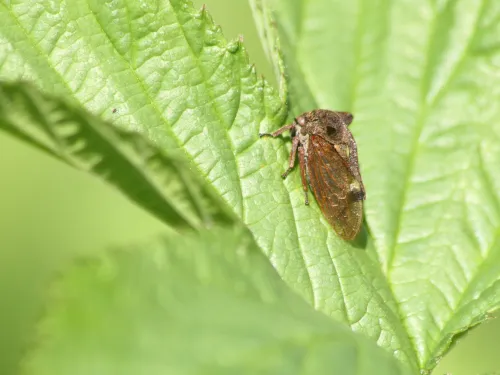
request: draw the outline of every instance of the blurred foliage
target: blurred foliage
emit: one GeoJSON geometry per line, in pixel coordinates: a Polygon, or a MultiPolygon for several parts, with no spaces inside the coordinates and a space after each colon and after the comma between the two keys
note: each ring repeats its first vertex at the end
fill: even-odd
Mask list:
{"type": "Polygon", "coordinates": [[[100,375],[114,374],[133,375],[146,372],[151,375],[176,374],[289,374],[315,375],[327,368],[334,373],[349,375],[372,375],[374,363],[383,375],[410,374],[401,369],[398,361],[363,336],[355,334],[346,327],[317,312],[287,287],[245,230],[213,228],[193,236],[168,236],[138,247],[102,254],[100,259],[83,262],[74,267],[52,288],[50,314],[44,318],[39,328],[39,337],[44,339],[38,350],[29,354],[25,369],[28,374],[73,374],[76,367],[79,372],[100,375]],[[126,339],[117,341],[126,331],[126,339]]]}

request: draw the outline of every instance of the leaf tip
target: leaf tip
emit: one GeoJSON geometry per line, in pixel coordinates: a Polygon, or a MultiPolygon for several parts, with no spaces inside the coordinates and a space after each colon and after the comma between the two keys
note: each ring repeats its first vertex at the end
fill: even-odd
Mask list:
{"type": "Polygon", "coordinates": [[[212,17],[207,8],[206,4],[203,4],[197,15],[197,17],[206,23],[209,28],[213,27],[215,32],[221,31],[219,30],[221,29],[218,30],[212,17]]]}
{"type": "Polygon", "coordinates": [[[202,19],[207,19],[207,17],[209,17],[207,8],[206,4],[203,4],[199,12],[198,17],[202,19]]]}

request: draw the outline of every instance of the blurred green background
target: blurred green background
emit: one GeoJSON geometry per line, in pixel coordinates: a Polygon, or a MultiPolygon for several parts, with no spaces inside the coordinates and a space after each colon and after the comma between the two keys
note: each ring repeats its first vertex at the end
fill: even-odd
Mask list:
{"type": "MultiPolygon", "coordinates": [[[[37,319],[43,312],[43,298],[47,285],[68,262],[75,257],[99,251],[107,247],[138,241],[165,230],[163,224],[130,202],[118,192],[92,176],[77,171],[9,137],[0,132],[0,170],[2,172],[0,202],[0,295],[2,306],[0,313],[0,374],[16,374],[17,365],[30,341],[37,319]]],[[[435,370],[434,374],[472,375],[500,369],[500,319],[495,319],[475,329],[461,339],[435,370]]],[[[226,38],[231,39],[243,35],[250,59],[267,79],[274,83],[271,67],[264,56],[251,16],[251,12],[246,0],[207,0],[207,6],[217,23],[222,25],[226,38]]],[[[202,1],[194,1],[201,7],[202,1]]]]}

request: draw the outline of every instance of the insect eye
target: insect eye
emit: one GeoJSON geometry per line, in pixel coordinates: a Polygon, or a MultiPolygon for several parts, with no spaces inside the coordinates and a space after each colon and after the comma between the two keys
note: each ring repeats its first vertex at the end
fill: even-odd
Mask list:
{"type": "Polygon", "coordinates": [[[350,113],[346,113],[344,121],[345,121],[346,125],[348,125],[352,123],[353,119],[353,115],[350,113]]]}
{"type": "Polygon", "coordinates": [[[327,135],[330,136],[335,136],[337,132],[337,129],[333,127],[329,126],[328,128],[327,126],[327,135]]]}

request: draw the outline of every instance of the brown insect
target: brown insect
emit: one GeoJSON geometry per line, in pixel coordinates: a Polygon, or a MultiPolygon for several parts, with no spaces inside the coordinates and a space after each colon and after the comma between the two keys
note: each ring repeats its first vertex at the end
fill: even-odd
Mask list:
{"type": "Polygon", "coordinates": [[[261,133],[260,136],[268,136],[277,137],[289,129],[292,137],[292,148],[289,161],[289,167],[281,177],[286,178],[295,165],[296,154],[298,150],[302,183],[305,196],[305,205],[309,204],[307,192],[309,184],[315,196],[321,210],[328,221],[340,237],[346,240],[353,240],[360,231],[362,220],[362,213],[363,201],[366,197],[365,191],[359,169],[356,143],[347,126],[353,121],[353,114],[346,112],[338,112],[327,110],[316,110],[302,114],[292,123],[284,126],[273,133],[261,133]]]}

